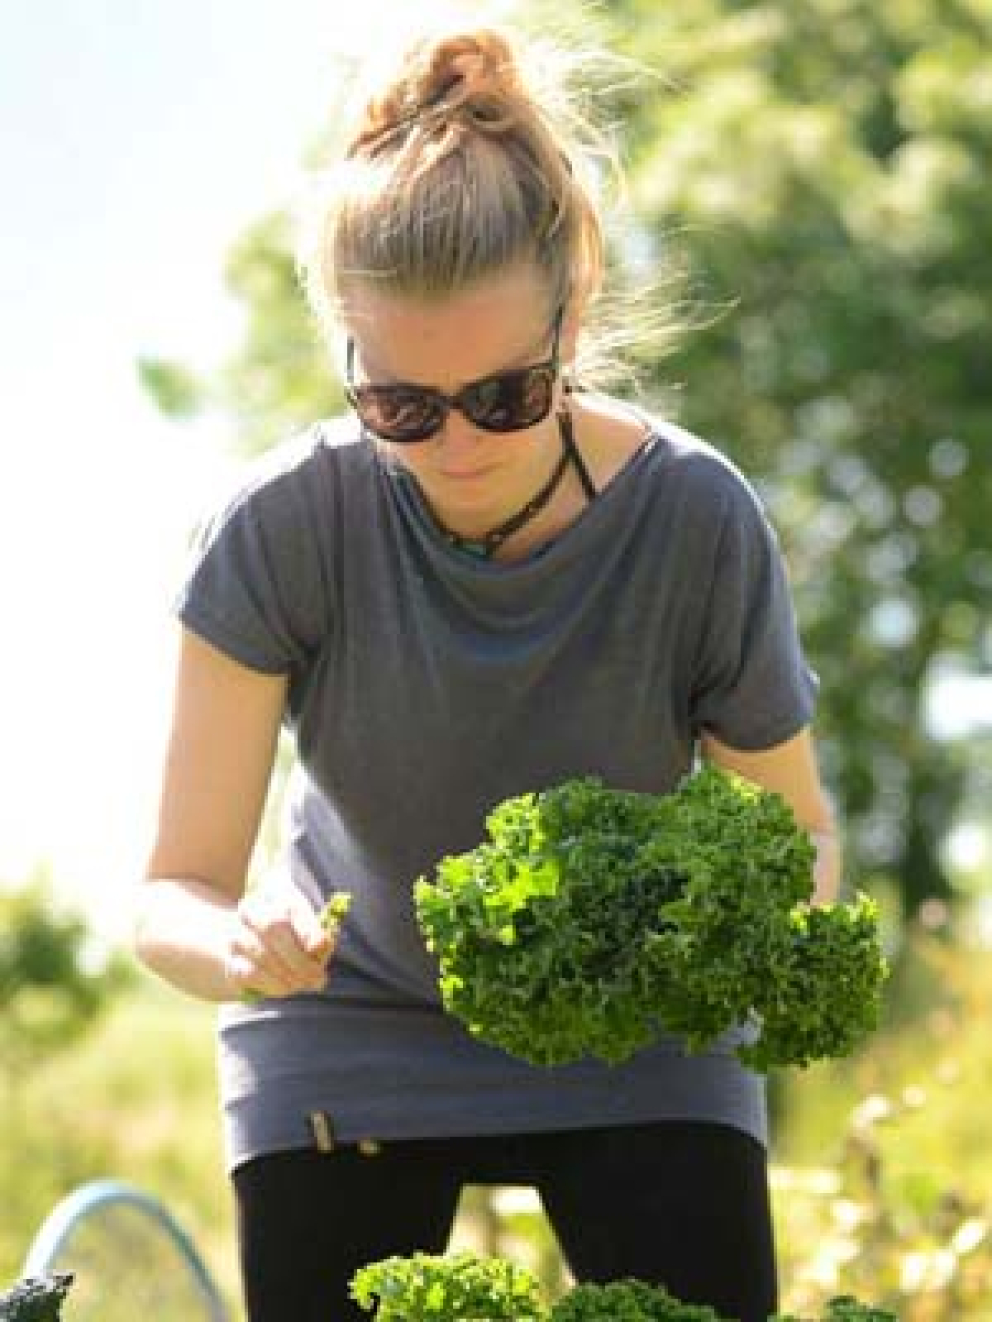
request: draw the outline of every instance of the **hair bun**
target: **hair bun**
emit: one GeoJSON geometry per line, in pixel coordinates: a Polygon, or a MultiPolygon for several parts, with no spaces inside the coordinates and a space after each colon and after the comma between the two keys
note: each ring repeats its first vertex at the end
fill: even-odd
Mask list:
{"type": "Polygon", "coordinates": [[[516,72],[516,60],[508,41],[495,30],[484,30],[439,40],[431,51],[425,72],[427,102],[445,100],[450,97],[460,103],[478,98],[503,97],[520,94],[521,90],[516,72]],[[432,98],[429,83],[434,83],[432,98]]]}
{"type": "Polygon", "coordinates": [[[395,78],[383,92],[367,102],[360,128],[352,140],[349,155],[386,146],[396,135],[419,124],[429,128],[438,123],[464,122],[483,132],[501,132],[517,120],[512,103],[526,94],[517,70],[513,49],[507,39],[495,30],[483,29],[469,33],[455,34],[419,42],[407,50],[395,78]]]}

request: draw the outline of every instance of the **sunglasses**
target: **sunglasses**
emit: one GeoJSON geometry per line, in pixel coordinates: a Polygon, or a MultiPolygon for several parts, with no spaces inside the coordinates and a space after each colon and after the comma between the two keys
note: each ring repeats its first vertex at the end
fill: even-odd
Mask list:
{"type": "Polygon", "coordinates": [[[564,310],[562,305],[555,315],[551,356],[546,361],[485,377],[466,384],[452,397],[432,388],[399,382],[386,384],[354,384],[354,342],[349,338],[347,344],[345,397],[365,427],[382,440],[397,443],[409,443],[427,440],[441,431],[450,409],[456,409],[482,430],[499,433],[516,431],[534,426],[548,416],[553,402],[555,382],[559,371],[559,342],[564,310]]]}

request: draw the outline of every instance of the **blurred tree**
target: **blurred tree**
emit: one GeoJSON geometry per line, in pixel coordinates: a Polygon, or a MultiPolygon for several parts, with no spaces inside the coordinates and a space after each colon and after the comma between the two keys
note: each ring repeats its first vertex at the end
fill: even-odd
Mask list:
{"type": "Polygon", "coordinates": [[[992,423],[992,196],[986,178],[992,143],[992,9],[977,0],[808,1],[802,5],[705,0],[659,7],[646,0],[617,0],[609,5],[619,47],[662,72],[667,84],[627,104],[634,201],[654,261],[665,263],[671,245],[687,250],[705,300],[732,301],[732,311],[687,340],[677,366],[685,383],[682,422],[715,441],[759,480],[787,546],[807,648],[823,680],[819,729],[826,772],[840,799],[854,878],[890,878],[909,912],[949,890],[940,849],[963,790],[966,766],[961,747],[939,739],[927,720],[926,694],[935,663],[954,653],[976,669],[992,669],[988,603],[992,602],[992,469],[985,454],[992,423]]]}
{"type": "Polygon", "coordinates": [[[74,1042],[129,980],[129,966],[119,955],[107,957],[93,940],[82,918],[56,905],[47,876],[41,872],[27,886],[15,888],[0,887],[0,1050],[6,1065],[21,1066],[74,1042]]]}
{"type": "MultiPolygon", "coordinates": [[[[809,656],[823,679],[818,729],[825,771],[845,824],[849,873],[857,885],[889,886],[908,914],[950,890],[941,848],[964,791],[968,768],[962,745],[941,740],[927,718],[931,673],[950,656],[977,670],[992,669],[991,467],[984,452],[992,427],[992,193],[986,179],[992,144],[992,9],[982,0],[808,0],[802,5],[724,0],[690,0],[668,7],[651,0],[612,0],[587,17],[591,36],[659,72],[656,81],[619,80],[613,100],[636,218],[614,251],[621,281],[634,288],[686,266],[693,274],[692,303],[707,316],[676,354],[647,360],[644,393],[667,402],[678,377],[681,422],[721,447],[758,483],[783,537],[809,656]]],[[[239,419],[251,450],[340,403],[340,393],[297,289],[285,217],[267,218],[237,243],[228,270],[229,284],[245,308],[245,339],[214,394],[239,419]]],[[[562,28],[560,6],[534,0],[522,7],[523,21],[562,28]]],[[[158,364],[167,387],[187,382],[175,365],[158,364]]]]}
{"type": "Polygon", "coordinates": [[[296,277],[290,218],[279,212],[260,218],[235,243],[227,259],[225,277],[226,288],[245,311],[243,340],[221,373],[214,380],[195,375],[182,365],[153,357],[139,360],[139,381],[164,413],[181,421],[209,407],[220,409],[233,420],[241,449],[248,453],[260,452],[278,438],[340,408],[343,397],[329,367],[328,352],[303,301],[296,277]]]}

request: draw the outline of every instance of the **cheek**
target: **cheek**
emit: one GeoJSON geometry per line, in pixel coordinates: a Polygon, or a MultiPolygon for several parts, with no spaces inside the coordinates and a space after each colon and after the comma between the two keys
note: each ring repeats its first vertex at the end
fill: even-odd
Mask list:
{"type": "Polygon", "coordinates": [[[418,476],[426,469],[432,441],[399,445],[375,439],[374,444],[382,462],[386,468],[394,472],[407,473],[418,476]]]}

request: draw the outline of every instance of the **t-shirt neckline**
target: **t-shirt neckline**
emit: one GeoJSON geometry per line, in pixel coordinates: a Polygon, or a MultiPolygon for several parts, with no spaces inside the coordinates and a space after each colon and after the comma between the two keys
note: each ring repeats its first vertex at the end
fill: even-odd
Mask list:
{"type": "Polygon", "coordinates": [[[660,438],[657,428],[647,419],[643,419],[649,430],[639,445],[598,492],[595,499],[586,503],[574,520],[553,537],[522,558],[506,561],[481,558],[462,551],[451,543],[435,519],[415,477],[400,465],[392,465],[377,454],[377,463],[390,491],[403,509],[411,515],[418,530],[435,552],[450,564],[482,573],[505,574],[545,564],[561,550],[562,555],[584,537],[586,528],[594,526],[643,464],[656,448],[660,438]]]}

